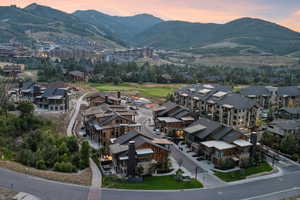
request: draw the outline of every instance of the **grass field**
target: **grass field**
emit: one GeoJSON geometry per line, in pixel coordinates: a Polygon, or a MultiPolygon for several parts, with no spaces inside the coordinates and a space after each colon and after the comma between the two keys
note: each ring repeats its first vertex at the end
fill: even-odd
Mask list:
{"type": "Polygon", "coordinates": [[[216,171],[215,172],[214,174],[218,177],[224,181],[229,182],[241,180],[247,178],[248,176],[264,172],[268,172],[272,171],[272,167],[267,163],[265,162],[259,165],[260,166],[252,167],[248,168],[242,171],[242,170],[225,173],[216,171]]]}
{"type": "Polygon", "coordinates": [[[180,182],[176,181],[174,177],[171,175],[169,176],[152,176],[146,177],[144,178],[144,182],[140,183],[133,183],[125,182],[109,177],[104,177],[103,180],[103,186],[109,188],[127,189],[144,190],[170,190],[185,189],[202,188],[203,186],[200,182],[195,179],[191,179],[193,180],[189,182],[180,182]]]}
{"type": "Polygon", "coordinates": [[[115,85],[111,83],[104,83],[102,84],[90,84],[91,87],[95,88],[100,91],[131,91],[138,92],[139,95],[144,97],[151,98],[163,98],[167,96],[167,95],[184,86],[183,84],[163,84],[147,83],[143,84],[133,83],[122,83],[118,85],[115,85]]]}

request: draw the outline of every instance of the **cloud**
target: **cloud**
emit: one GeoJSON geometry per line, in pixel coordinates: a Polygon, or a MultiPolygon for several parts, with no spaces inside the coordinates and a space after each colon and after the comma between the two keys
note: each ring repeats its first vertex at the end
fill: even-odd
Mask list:
{"type": "Polygon", "coordinates": [[[285,18],[279,21],[279,23],[290,28],[299,32],[300,32],[300,9],[292,13],[285,18]]]}
{"type": "Polygon", "coordinates": [[[284,25],[287,25],[293,29],[298,27],[296,21],[299,18],[297,12],[300,12],[300,0],[285,0],[284,3],[280,0],[199,0],[121,0],[45,0],[0,0],[0,5],[16,4],[19,6],[24,7],[34,2],[63,10],[70,13],[76,10],[95,9],[109,14],[127,16],[142,13],[149,13],[165,19],[178,20],[183,20],[195,22],[205,22],[224,23],[240,17],[255,17],[278,22],[284,25]]]}

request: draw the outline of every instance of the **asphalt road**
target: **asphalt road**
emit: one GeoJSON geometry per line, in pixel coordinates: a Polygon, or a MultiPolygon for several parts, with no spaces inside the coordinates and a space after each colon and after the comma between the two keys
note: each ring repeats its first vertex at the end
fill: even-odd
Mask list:
{"type": "MultiPolygon", "coordinates": [[[[141,191],[103,190],[101,192],[101,200],[278,200],[285,197],[300,195],[300,170],[291,170],[290,172],[278,177],[258,180],[241,184],[230,184],[218,188],[177,191],[141,191]]],[[[49,181],[25,175],[0,168],[0,186],[3,187],[12,189],[18,192],[25,192],[36,196],[44,200],[87,200],[89,195],[89,187],[60,183],[52,181],[49,181]]]]}

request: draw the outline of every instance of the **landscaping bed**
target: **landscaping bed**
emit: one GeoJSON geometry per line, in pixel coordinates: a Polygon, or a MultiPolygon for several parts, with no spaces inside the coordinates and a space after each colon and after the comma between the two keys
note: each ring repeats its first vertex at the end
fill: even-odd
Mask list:
{"type": "Polygon", "coordinates": [[[265,172],[269,172],[273,170],[273,169],[268,163],[264,162],[259,165],[254,167],[251,167],[246,169],[230,172],[225,173],[223,172],[215,171],[214,174],[215,175],[224,181],[229,182],[241,180],[245,179],[249,176],[265,172]]]}
{"type": "Polygon", "coordinates": [[[143,190],[174,190],[185,189],[202,188],[203,186],[200,182],[195,179],[193,179],[190,181],[184,182],[186,181],[176,181],[174,175],[171,175],[167,176],[150,176],[144,177],[144,181],[143,182],[135,183],[131,183],[124,180],[124,181],[121,180],[114,177],[103,177],[103,187],[112,188],[124,189],[143,190]]]}
{"type": "Polygon", "coordinates": [[[51,180],[76,184],[89,186],[91,183],[91,178],[92,176],[90,168],[88,168],[78,173],[64,173],[56,172],[52,171],[40,170],[33,168],[27,167],[21,164],[14,162],[10,161],[6,161],[0,160],[0,167],[15,171],[20,173],[27,174],[51,180]]]}
{"type": "Polygon", "coordinates": [[[13,200],[13,197],[17,195],[17,193],[11,190],[10,190],[3,188],[0,187],[0,200],[13,200]]]}

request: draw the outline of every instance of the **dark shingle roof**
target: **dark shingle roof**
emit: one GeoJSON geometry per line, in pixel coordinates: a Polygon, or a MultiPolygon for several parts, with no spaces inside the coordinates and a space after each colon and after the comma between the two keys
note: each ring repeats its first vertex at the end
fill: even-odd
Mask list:
{"type": "Polygon", "coordinates": [[[195,133],[191,133],[194,135],[199,138],[203,140],[207,139],[220,140],[230,143],[231,143],[240,138],[245,135],[237,131],[230,127],[224,126],[217,122],[211,120],[205,119],[202,118],[190,125],[188,128],[191,127],[195,126],[200,124],[201,125],[207,128],[203,129],[201,129],[201,130],[195,133]]]}
{"type": "Polygon", "coordinates": [[[223,105],[230,105],[237,109],[247,109],[252,107],[256,105],[256,101],[249,99],[239,94],[234,93],[230,93],[225,96],[220,100],[217,103],[217,104],[222,106],[223,105]]]}
{"type": "Polygon", "coordinates": [[[34,86],[36,84],[34,82],[28,81],[29,82],[24,82],[22,88],[20,89],[24,90],[27,90],[34,86]]]}
{"type": "Polygon", "coordinates": [[[269,124],[275,125],[279,127],[284,130],[292,130],[299,129],[300,127],[300,120],[277,120],[272,122],[269,124]]]}
{"type": "Polygon", "coordinates": [[[191,124],[189,127],[191,127],[199,124],[205,127],[206,127],[206,128],[202,130],[195,133],[193,134],[196,136],[202,139],[204,139],[214,132],[217,129],[221,127],[221,125],[217,122],[210,120],[202,118],[197,121],[191,124]]]}
{"type": "Polygon", "coordinates": [[[55,96],[63,96],[67,93],[66,92],[64,89],[56,88],[47,88],[42,96],[43,98],[47,98],[55,96]]]}
{"type": "Polygon", "coordinates": [[[221,141],[222,140],[226,142],[231,143],[240,138],[244,135],[243,134],[237,131],[233,130],[232,131],[228,133],[223,137],[222,137],[221,141]]]}
{"type": "Polygon", "coordinates": [[[280,110],[284,111],[291,114],[300,114],[300,107],[285,107],[280,109],[280,110]]]}
{"type": "Polygon", "coordinates": [[[264,86],[249,86],[251,87],[243,88],[241,89],[240,92],[243,96],[248,96],[252,95],[259,96],[271,96],[271,92],[264,86]]]}
{"type": "Polygon", "coordinates": [[[284,87],[278,87],[277,94],[279,96],[300,96],[300,89],[296,86],[286,86],[284,87]]]}

